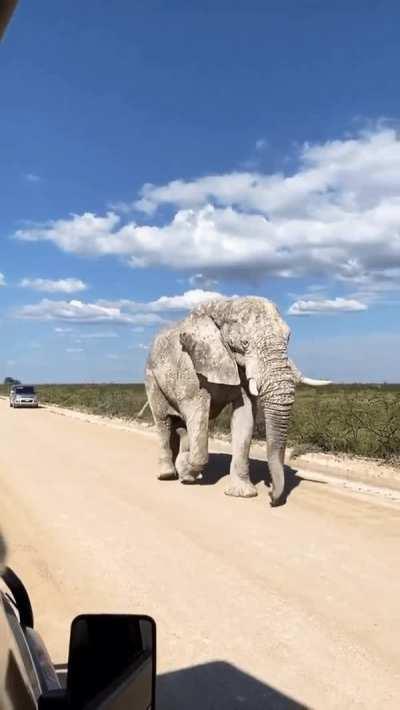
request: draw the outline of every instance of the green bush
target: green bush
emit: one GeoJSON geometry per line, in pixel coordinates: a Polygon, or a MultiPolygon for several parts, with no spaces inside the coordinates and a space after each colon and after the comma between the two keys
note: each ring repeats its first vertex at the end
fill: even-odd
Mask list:
{"type": "Polygon", "coordinates": [[[328,391],[323,394],[316,393],[306,396],[298,395],[294,408],[289,435],[290,443],[315,446],[321,451],[341,452],[370,457],[394,459],[400,455],[400,390],[394,390],[370,387],[356,390],[328,391]]]}

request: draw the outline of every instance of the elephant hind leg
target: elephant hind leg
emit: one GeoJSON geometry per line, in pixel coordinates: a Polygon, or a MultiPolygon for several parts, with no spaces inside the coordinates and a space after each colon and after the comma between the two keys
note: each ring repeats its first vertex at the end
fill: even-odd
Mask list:
{"type": "Polygon", "coordinates": [[[160,442],[159,469],[158,480],[173,480],[177,478],[177,474],[174,461],[175,459],[175,452],[177,448],[176,443],[176,433],[171,421],[171,417],[167,416],[165,419],[156,421],[160,442]]]}
{"type": "Polygon", "coordinates": [[[175,465],[179,478],[182,483],[190,484],[196,482],[197,474],[193,472],[190,462],[190,453],[189,438],[187,430],[184,424],[182,423],[176,427],[176,433],[179,439],[179,451],[175,463],[175,465]]]}
{"type": "Polygon", "coordinates": [[[175,461],[178,451],[179,442],[174,424],[173,419],[169,413],[169,405],[154,376],[150,369],[146,371],[146,388],[149,401],[153,416],[158,432],[160,445],[159,466],[158,478],[161,480],[172,480],[177,478],[175,466],[175,461]]]}

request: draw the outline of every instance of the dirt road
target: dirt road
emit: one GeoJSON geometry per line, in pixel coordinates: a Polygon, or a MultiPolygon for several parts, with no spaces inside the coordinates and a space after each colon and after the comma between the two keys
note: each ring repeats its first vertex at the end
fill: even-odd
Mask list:
{"type": "MultiPolygon", "coordinates": [[[[11,548],[10,562],[28,584],[36,612],[37,626],[47,641],[55,663],[66,661],[69,623],[74,615],[83,611],[146,612],[155,617],[158,627],[159,708],[163,710],[220,710],[305,707],[314,708],[398,708],[400,704],[400,576],[399,571],[400,505],[342,492],[322,483],[300,480],[283,508],[270,509],[264,484],[258,482],[259,498],[241,501],[223,496],[227,458],[224,454],[214,454],[202,484],[194,487],[156,480],[157,441],[150,432],[121,431],[105,425],[89,423],[41,409],[37,411],[13,410],[0,401],[0,479],[1,523],[11,548]]],[[[259,480],[262,463],[253,462],[253,475],[259,480]]]]}

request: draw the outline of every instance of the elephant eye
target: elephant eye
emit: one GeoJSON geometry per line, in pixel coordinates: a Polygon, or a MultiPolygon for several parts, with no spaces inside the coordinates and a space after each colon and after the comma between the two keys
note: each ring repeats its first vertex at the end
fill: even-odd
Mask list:
{"type": "Polygon", "coordinates": [[[249,344],[249,342],[246,338],[242,338],[241,342],[243,349],[247,349],[249,344]]]}

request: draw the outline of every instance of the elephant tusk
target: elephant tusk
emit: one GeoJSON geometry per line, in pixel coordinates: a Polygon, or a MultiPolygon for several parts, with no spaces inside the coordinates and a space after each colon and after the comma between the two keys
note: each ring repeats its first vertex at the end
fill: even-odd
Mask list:
{"type": "Polygon", "coordinates": [[[295,377],[296,383],[301,383],[306,384],[312,386],[326,386],[332,384],[332,382],[327,380],[319,380],[311,378],[305,377],[299,370],[295,365],[292,360],[288,359],[288,363],[295,377]]]}
{"type": "Polygon", "coordinates": [[[319,380],[311,378],[306,377],[302,375],[301,376],[299,382],[307,385],[314,386],[326,386],[332,384],[332,382],[327,380],[319,380]]]}
{"type": "Polygon", "coordinates": [[[254,396],[258,396],[258,390],[256,382],[254,378],[250,378],[248,382],[249,382],[249,388],[250,394],[254,396]]]}
{"type": "Polygon", "coordinates": [[[144,405],[141,409],[137,414],[136,417],[139,418],[143,415],[149,405],[149,403],[147,399],[144,405]]]}

